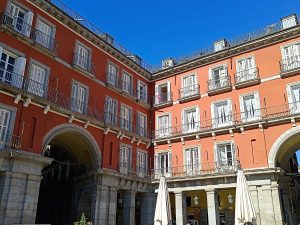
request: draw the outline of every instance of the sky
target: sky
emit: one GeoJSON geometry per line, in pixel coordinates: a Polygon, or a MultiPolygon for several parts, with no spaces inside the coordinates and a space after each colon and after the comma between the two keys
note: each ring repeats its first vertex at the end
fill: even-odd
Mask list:
{"type": "Polygon", "coordinates": [[[119,42],[127,48],[144,59],[148,63],[152,65],[159,65],[162,59],[172,57],[176,58],[209,46],[215,41],[224,38],[233,38],[240,34],[244,34],[274,23],[278,21],[283,17],[295,13],[300,13],[300,0],[250,0],[246,1],[236,0],[229,0],[225,1],[217,0],[188,0],[184,1],[174,0],[150,0],[146,1],[140,0],[116,0],[112,1],[94,0],[63,0],[68,6],[93,23],[98,26],[101,30],[110,34],[119,42]]]}

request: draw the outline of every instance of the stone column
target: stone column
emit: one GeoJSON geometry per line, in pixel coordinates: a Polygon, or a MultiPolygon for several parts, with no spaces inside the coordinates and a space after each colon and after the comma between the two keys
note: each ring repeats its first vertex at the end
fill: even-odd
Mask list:
{"type": "Polygon", "coordinates": [[[109,198],[109,202],[108,221],[108,225],[115,225],[116,223],[117,204],[117,188],[115,187],[110,187],[109,198]]]}
{"type": "Polygon", "coordinates": [[[272,183],[271,185],[271,189],[273,204],[274,217],[275,221],[274,225],[281,225],[283,223],[282,210],[281,204],[280,201],[279,189],[279,185],[276,183],[272,183]]]}
{"type": "Polygon", "coordinates": [[[186,206],[186,197],[184,193],[182,192],[175,192],[175,199],[176,217],[176,225],[186,225],[187,223],[186,206]]]}
{"type": "Polygon", "coordinates": [[[215,189],[208,189],[207,191],[206,189],[207,201],[208,219],[208,224],[211,225],[218,225],[220,224],[219,213],[219,209],[218,198],[217,193],[215,189]]]}
{"type": "Polygon", "coordinates": [[[257,187],[255,186],[249,186],[249,190],[252,201],[253,202],[256,214],[256,221],[257,225],[260,225],[261,224],[260,217],[260,211],[258,197],[257,187]]]}
{"type": "Polygon", "coordinates": [[[153,193],[141,193],[141,199],[140,197],[141,203],[140,207],[141,216],[140,220],[140,224],[145,225],[153,225],[154,221],[154,217],[155,211],[157,194],[153,193]]]}
{"type": "Polygon", "coordinates": [[[126,191],[124,195],[123,202],[123,224],[126,225],[135,225],[135,198],[136,192],[131,190],[132,191],[126,191]]]}

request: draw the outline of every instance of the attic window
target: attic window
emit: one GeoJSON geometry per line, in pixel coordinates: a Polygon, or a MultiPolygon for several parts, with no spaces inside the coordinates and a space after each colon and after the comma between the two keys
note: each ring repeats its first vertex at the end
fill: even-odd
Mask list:
{"type": "Polygon", "coordinates": [[[292,27],[297,25],[297,18],[295,14],[288,16],[281,19],[282,27],[284,29],[292,27]]]}
{"type": "Polygon", "coordinates": [[[227,47],[227,41],[224,39],[221,40],[214,43],[214,50],[215,52],[220,51],[226,48],[224,47],[227,47]]]}

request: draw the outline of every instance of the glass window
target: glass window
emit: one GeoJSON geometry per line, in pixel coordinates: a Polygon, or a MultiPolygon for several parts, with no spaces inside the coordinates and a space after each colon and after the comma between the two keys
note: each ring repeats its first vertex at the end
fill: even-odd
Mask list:
{"type": "Polygon", "coordinates": [[[28,91],[32,93],[41,97],[43,96],[47,88],[45,82],[46,84],[46,77],[47,73],[46,69],[42,67],[35,64],[32,64],[30,74],[30,79],[28,85],[28,91]]]}
{"type": "Polygon", "coordinates": [[[83,113],[85,114],[87,110],[87,89],[79,84],[77,83],[73,83],[72,94],[72,100],[71,98],[72,104],[72,110],[77,111],[75,112],[83,113]]]}
{"type": "Polygon", "coordinates": [[[185,150],[185,154],[186,170],[187,174],[195,174],[199,172],[200,165],[199,162],[199,154],[198,147],[192,147],[194,148],[189,148],[185,150]]]}
{"type": "Polygon", "coordinates": [[[214,104],[214,123],[215,127],[218,127],[230,125],[232,121],[231,100],[230,102],[229,100],[227,101],[219,102],[214,104]]]}
{"type": "Polygon", "coordinates": [[[123,128],[123,129],[131,131],[132,120],[131,115],[132,117],[132,113],[131,108],[128,107],[124,105],[122,105],[121,108],[121,128],[123,128]]]}
{"type": "Polygon", "coordinates": [[[125,73],[123,73],[123,83],[122,81],[123,85],[122,84],[123,88],[123,92],[124,91],[127,93],[132,95],[133,93],[132,89],[133,85],[132,75],[131,77],[129,74],[125,73]]]}
{"type": "Polygon", "coordinates": [[[131,147],[123,145],[121,145],[120,152],[120,160],[119,169],[120,173],[127,174],[130,169],[131,165],[131,147]]]}
{"type": "Polygon", "coordinates": [[[113,99],[109,97],[106,97],[105,106],[105,122],[110,124],[115,125],[117,124],[117,100],[113,99]]]}
{"type": "Polygon", "coordinates": [[[37,43],[41,44],[42,45],[47,48],[53,47],[51,46],[53,31],[53,27],[49,25],[41,20],[38,20],[37,26],[36,39],[37,43]]]}
{"type": "Polygon", "coordinates": [[[138,151],[137,152],[137,168],[138,176],[140,177],[144,177],[147,173],[147,154],[146,152],[138,151]]]}
{"type": "Polygon", "coordinates": [[[158,135],[161,137],[170,135],[170,119],[169,115],[162,115],[164,116],[159,116],[158,119],[158,135]]]}
{"type": "Polygon", "coordinates": [[[183,111],[183,122],[182,120],[183,126],[183,132],[187,133],[190,132],[194,132],[198,130],[199,130],[200,126],[199,121],[199,113],[198,108],[190,108],[192,109],[187,109],[183,111]]]}
{"type": "Polygon", "coordinates": [[[10,132],[9,128],[11,120],[11,111],[7,110],[3,108],[0,108],[0,148],[3,148],[5,145],[5,143],[8,143],[10,136],[10,132]]]}
{"type": "Polygon", "coordinates": [[[146,115],[142,114],[143,113],[138,113],[137,116],[138,121],[137,122],[137,128],[138,134],[144,137],[146,137],[147,129],[147,119],[146,115]]]}

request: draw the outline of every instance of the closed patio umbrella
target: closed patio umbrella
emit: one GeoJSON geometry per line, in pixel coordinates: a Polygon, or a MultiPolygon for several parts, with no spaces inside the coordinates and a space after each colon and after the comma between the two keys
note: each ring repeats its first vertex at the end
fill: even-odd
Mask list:
{"type": "Polygon", "coordinates": [[[154,221],[154,225],[171,225],[172,223],[171,208],[169,195],[167,185],[166,180],[164,176],[163,175],[160,179],[160,181],[157,198],[155,212],[154,221]]]}
{"type": "Polygon", "coordinates": [[[253,203],[251,198],[246,180],[246,178],[243,172],[243,170],[239,170],[237,174],[236,194],[235,213],[235,225],[242,225],[246,222],[251,222],[256,225],[256,215],[253,203]]]}

